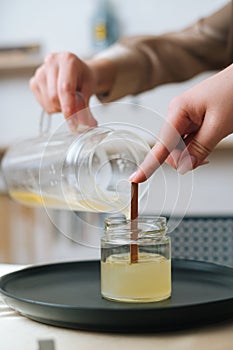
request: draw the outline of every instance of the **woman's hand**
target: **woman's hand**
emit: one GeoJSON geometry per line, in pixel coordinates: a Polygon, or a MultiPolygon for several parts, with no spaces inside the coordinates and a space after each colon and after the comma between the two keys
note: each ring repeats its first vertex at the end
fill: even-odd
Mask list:
{"type": "Polygon", "coordinates": [[[229,67],[198,84],[173,100],[170,104],[166,121],[161,130],[158,141],[149,153],[137,171],[137,172],[131,175],[130,180],[134,182],[142,182],[149,178],[156,169],[165,161],[175,168],[182,174],[201,165],[207,163],[206,158],[218,143],[222,139],[233,132],[233,64],[229,67]],[[183,141],[181,143],[181,136],[183,141]]]}
{"type": "MultiPolygon", "coordinates": [[[[30,87],[36,98],[43,108],[43,109],[49,113],[62,112],[67,120],[71,115],[88,107],[89,100],[96,88],[96,81],[94,71],[90,66],[73,54],[65,52],[63,53],[54,53],[47,56],[42,66],[38,68],[35,74],[30,81],[30,87]]],[[[80,123],[90,126],[96,126],[96,121],[88,110],[83,113],[76,114],[78,115],[78,120],[74,118],[70,120],[72,124],[76,124],[80,123]]],[[[75,129],[78,125],[71,125],[75,129]]]]}

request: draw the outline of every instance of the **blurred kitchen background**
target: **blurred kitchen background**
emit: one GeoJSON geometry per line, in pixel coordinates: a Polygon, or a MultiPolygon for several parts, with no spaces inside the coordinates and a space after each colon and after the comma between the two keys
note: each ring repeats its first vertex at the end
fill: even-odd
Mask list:
{"type": "MultiPolygon", "coordinates": [[[[70,51],[85,59],[102,50],[110,42],[105,42],[98,46],[93,37],[96,23],[102,15],[101,8],[103,1],[91,0],[50,0],[46,1],[32,0],[0,0],[0,143],[1,155],[16,140],[37,136],[41,109],[29,89],[29,80],[35,70],[43,61],[43,57],[50,52],[70,51]]],[[[188,247],[193,246],[191,252],[183,247],[182,254],[194,254],[194,258],[198,258],[194,252],[201,248],[201,258],[208,260],[210,254],[214,261],[231,264],[233,245],[232,218],[233,210],[233,136],[221,142],[209,158],[210,164],[199,168],[193,173],[178,177],[176,172],[165,165],[162,173],[155,174],[150,187],[149,195],[143,208],[144,213],[160,213],[163,205],[163,212],[168,215],[181,216],[186,212],[186,220],[183,224],[181,233],[189,235],[190,221],[194,217],[198,218],[191,233],[197,232],[192,242],[188,236],[183,240],[178,238],[176,243],[177,249],[185,242],[188,247]],[[204,232],[206,236],[205,245],[197,238],[204,232]],[[208,238],[210,226],[214,232],[214,240],[208,238]],[[165,185],[167,190],[165,203],[164,201],[165,185]],[[181,195],[177,198],[178,186],[181,195]],[[224,261],[220,254],[227,256],[224,261]],[[209,219],[203,222],[202,217],[209,219]],[[202,232],[198,229],[202,226],[202,232]]],[[[99,250],[75,243],[61,234],[51,221],[44,209],[36,209],[25,207],[9,199],[2,177],[0,179],[0,262],[29,264],[52,261],[99,258],[99,250]]],[[[115,40],[115,37],[140,34],[159,34],[167,31],[178,30],[221,7],[227,1],[221,0],[173,0],[111,0],[110,10],[111,14],[112,34],[110,39],[115,40]]],[[[124,120],[132,124],[135,111],[133,104],[145,106],[165,116],[169,102],[172,98],[213,72],[208,72],[184,83],[166,85],[135,97],[126,97],[122,102],[132,104],[128,109],[124,120]]],[[[76,231],[89,231],[102,226],[104,215],[83,213],[76,231]]],[[[65,225],[71,225],[68,212],[54,211],[53,215],[65,225]]],[[[151,118],[150,129],[157,133],[161,121],[151,118]]],[[[114,121],[114,109],[107,107],[105,113],[114,121]]],[[[94,97],[91,102],[94,107],[98,102],[94,97]]]]}

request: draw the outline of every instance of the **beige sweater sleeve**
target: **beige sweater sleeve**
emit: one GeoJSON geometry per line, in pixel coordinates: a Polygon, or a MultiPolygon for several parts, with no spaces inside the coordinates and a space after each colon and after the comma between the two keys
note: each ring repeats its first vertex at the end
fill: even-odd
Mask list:
{"type": "Polygon", "coordinates": [[[222,69],[232,62],[232,29],[233,25],[232,8],[232,4],[230,1],[226,6],[208,17],[202,19],[190,26],[180,31],[157,36],[141,36],[124,38],[114,45],[100,54],[96,59],[105,58],[111,59],[116,68],[116,78],[112,87],[104,96],[98,96],[102,102],[109,102],[130,94],[136,94],[153,88],[159,85],[171,82],[177,82],[186,80],[203,71],[211,70],[222,69]]]}

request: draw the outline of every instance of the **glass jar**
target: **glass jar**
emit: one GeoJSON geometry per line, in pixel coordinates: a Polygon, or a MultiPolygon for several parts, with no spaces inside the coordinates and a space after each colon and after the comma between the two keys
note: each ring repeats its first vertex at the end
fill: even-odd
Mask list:
{"type": "Polygon", "coordinates": [[[138,217],[137,222],[137,233],[132,227],[132,221],[120,216],[105,219],[105,234],[101,241],[101,293],[104,298],[117,301],[126,302],[153,302],[163,300],[169,298],[171,294],[171,244],[170,239],[166,234],[166,217],[144,216],[138,217]],[[131,251],[132,247],[136,247],[138,260],[132,263],[131,256],[131,251]]]}
{"type": "MultiPolygon", "coordinates": [[[[52,135],[44,134],[36,138],[21,142],[9,148],[2,162],[3,172],[10,195],[19,202],[33,206],[45,206],[49,208],[58,208],[82,211],[97,212],[108,212],[119,211],[127,213],[130,201],[130,187],[127,179],[137,168],[144,159],[150,148],[148,144],[135,133],[127,130],[119,129],[119,124],[117,130],[106,126],[100,126],[85,131],[73,133],[68,131],[56,133],[52,135]]],[[[142,187],[141,196],[145,193],[147,187],[142,187]]]]}

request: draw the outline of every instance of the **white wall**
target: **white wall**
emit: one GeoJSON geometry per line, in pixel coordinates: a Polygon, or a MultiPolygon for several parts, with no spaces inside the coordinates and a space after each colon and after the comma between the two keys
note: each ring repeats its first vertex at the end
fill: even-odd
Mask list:
{"type": "MultiPolygon", "coordinates": [[[[47,52],[65,50],[70,50],[82,55],[87,55],[91,53],[90,38],[90,22],[98,0],[46,0],[1,0],[0,5],[0,35],[1,41],[14,41],[38,40],[43,43],[47,52]]],[[[198,0],[194,1],[190,0],[111,0],[120,23],[122,35],[128,35],[144,33],[160,33],[169,30],[179,29],[200,17],[206,15],[220,7],[227,0],[198,0]]]]}
{"type": "MultiPolygon", "coordinates": [[[[90,24],[96,2],[95,0],[50,0],[46,1],[38,0],[0,0],[0,41],[7,43],[11,42],[18,43],[39,41],[43,47],[43,55],[53,51],[69,50],[84,57],[90,56],[92,52],[90,37],[90,24]]],[[[159,33],[179,29],[200,17],[212,12],[226,2],[225,0],[198,0],[194,1],[188,0],[113,0],[117,16],[120,20],[122,35],[127,35],[145,33],[159,33]]],[[[7,145],[17,138],[29,137],[37,134],[40,109],[28,88],[28,82],[29,76],[0,77],[0,146],[7,145]]],[[[192,196],[189,208],[189,213],[232,213],[233,205],[233,194],[232,177],[233,173],[232,150],[230,151],[216,151],[211,158],[211,164],[196,171],[194,177],[192,196]]],[[[154,109],[165,115],[168,103],[172,97],[178,94],[206,75],[185,83],[167,85],[143,94],[136,101],[143,105],[154,109]]],[[[149,200],[147,207],[148,211],[159,210],[164,200],[163,185],[163,177],[158,174],[154,178],[149,200]]],[[[169,190],[165,205],[164,211],[169,211],[174,200],[177,189],[177,179],[174,171],[164,167],[164,174],[169,190]]],[[[190,174],[180,180],[185,194],[190,185],[190,174]]],[[[176,207],[177,213],[182,213],[188,201],[181,198],[176,207]]],[[[133,112],[128,117],[129,121],[133,121],[133,112]]],[[[154,130],[156,130],[157,125],[155,120],[154,130]]]]}

